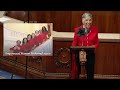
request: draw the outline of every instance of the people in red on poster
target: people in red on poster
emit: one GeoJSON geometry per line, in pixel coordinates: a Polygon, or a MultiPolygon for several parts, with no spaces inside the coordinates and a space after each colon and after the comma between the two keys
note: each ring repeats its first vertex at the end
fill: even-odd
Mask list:
{"type": "Polygon", "coordinates": [[[35,45],[38,46],[39,46],[39,42],[41,42],[41,39],[40,34],[41,36],[40,31],[36,30],[35,33],[35,45]]]}
{"type": "Polygon", "coordinates": [[[35,33],[30,34],[32,35],[32,39],[36,37],[35,34],[35,33]]]}
{"type": "Polygon", "coordinates": [[[41,45],[43,42],[43,37],[44,37],[43,33],[41,34],[39,34],[36,38],[37,45],[41,45]]]}
{"type": "Polygon", "coordinates": [[[48,31],[46,27],[44,25],[42,28],[42,34],[43,42],[47,40],[48,31]]]}
{"type": "MultiPolygon", "coordinates": [[[[92,26],[92,14],[88,13],[84,13],[82,16],[82,23],[84,24],[76,28],[74,28],[74,40],[73,38],[72,46],[95,46],[93,47],[97,48],[99,44],[98,35],[98,28],[94,26],[92,26]]],[[[87,61],[85,66],[87,75],[87,79],[94,79],[94,70],[95,58],[95,54],[93,53],[87,53],[87,57],[86,55],[87,61]]],[[[77,64],[78,65],[75,60],[75,55],[73,52],[72,57],[72,64],[71,77],[69,78],[74,79],[78,79],[78,68],[77,64]]]]}
{"type": "Polygon", "coordinates": [[[35,36],[38,36],[40,32],[41,31],[36,30],[35,32],[35,36]]]}
{"type": "Polygon", "coordinates": [[[42,30],[39,30],[38,33],[41,34],[42,34],[42,30]]]}
{"type": "Polygon", "coordinates": [[[18,40],[17,39],[16,44],[14,47],[10,48],[10,52],[13,53],[19,53],[20,51],[21,46],[21,42],[22,41],[18,40]]]}
{"type": "Polygon", "coordinates": [[[32,39],[32,35],[30,34],[28,34],[27,37],[28,43],[27,41],[29,51],[33,50],[35,43],[34,39],[32,39]]]}
{"type": "Polygon", "coordinates": [[[46,27],[44,25],[42,28],[42,33],[47,33],[48,31],[46,27]]]}
{"type": "Polygon", "coordinates": [[[46,41],[47,39],[47,34],[45,32],[41,34],[42,43],[46,41]]]}
{"type": "Polygon", "coordinates": [[[36,42],[36,46],[38,46],[42,44],[44,40],[45,36],[42,31],[39,30],[38,32],[36,29],[35,33],[36,37],[35,38],[36,42]]]}
{"type": "Polygon", "coordinates": [[[49,38],[47,38],[48,31],[44,25],[41,30],[38,31],[37,29],[35,32],[35,36],[33,40],[36,48],[38,46],[40,45],[49,38]]]}
{"type": "Polygon", "coordinates": [[[34,42],[34,45],[32,49],[33,51],[37,46],[37,45],[35,33],[32,33],[32,40],[31,38],[32,41],[30,42],[34,42]]]}
{"type": "Polygon", "coordinates": [[[21,48],[21,52],[26,53],[28,53],[29,52],[28,43],[27,44],[28,41],[26,37],[24,39],[23,37],[21,48]]]}

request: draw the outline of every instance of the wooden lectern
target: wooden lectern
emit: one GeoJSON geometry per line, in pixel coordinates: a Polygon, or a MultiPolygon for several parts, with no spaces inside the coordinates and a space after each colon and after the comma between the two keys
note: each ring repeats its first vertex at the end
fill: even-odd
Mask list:
{"type": "Polygon", "coordinates": [[[87,59],[86,57],[88,52],[94,52],[95,47],[93,46],[71,46],[70,48],[71,58],[72,60],[72,55],[74,52],[75,56],[76,63],[78,67],[78,79],[80,74],[80,79],[86,79],[86,71],[85,66],[87,59]],[[80,69],[81,69],[81,70],[80,71],[80,69]]]}

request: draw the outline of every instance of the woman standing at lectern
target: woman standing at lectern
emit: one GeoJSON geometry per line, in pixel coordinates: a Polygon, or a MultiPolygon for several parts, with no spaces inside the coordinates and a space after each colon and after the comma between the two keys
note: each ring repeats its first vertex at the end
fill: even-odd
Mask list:
{"type": "MultiPolygon", "coordinates": [[[[92,14],[88,13],[84,13],[82,16],[82,23],[84,23],[80,26],[76,28],[74,28],[74,38],[72,44],[72,46],[95,46],[93,47],[97,48],[99,43],[98,36],[98,31],[97,27],[93,26],[92,25],[92,14]]],[[[92,53],[87,53],[86,59],[87,57],[87,61],[85,65],[85,66],[87,77],[87,79],[94,79],[94,68],[95,60],[95,56],[94,52],[92,53]]],[[[73,52],[72,57],[72,66],[71,77],[69,78],[74,79],[78,79],[78,68],[77,64],[78,65],[75,60],[75,55],[73,52]]]]}

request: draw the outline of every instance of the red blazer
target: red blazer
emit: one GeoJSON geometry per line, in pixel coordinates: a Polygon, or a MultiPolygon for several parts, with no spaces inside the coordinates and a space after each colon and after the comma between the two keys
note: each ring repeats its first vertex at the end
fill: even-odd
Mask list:
{"type": "Polygon", "coordinates": [[[42,34],[40,34],[34,38],[36,38],[36,44],[38,47],[40,42],[41,44],[43,40],[43,38],[42,34]]]}
{"type": "Polygon", "coordinates": [[[43,41],[46,41],[47,39],[47,32],[44,32],[43,35],[43,41]]]}
{"type": "Polygon", "coordinates": [[[74,38],[72,44],[72,46],[81,46],[82,44],[82,40],[83,42],[83,46],[88,46],[95,45],[95,48],[97,48],[99,44],[98,35],[98,31],[97,27],[93,26],[90,27],[90,32],[86,35],[88,36],[81,37],[77,35],[77,31],[81,28],[83,28],[83,25],[80,26],[74,29],[75,34],[74,32],[74,38]]]}
{"type": "Polygon", "coordinates": [[[21,47],[21,52],[28,53],[30,51],[30,47],[28,46],[30,46],[27,42],[25,45],[24,43],[21,47]]]}
{"type": "Polygon", "coordinates": [[[29,51],[31,51],[35,44],[35,39],[34,38],[29,40],[28,41],[27,43],[29,51]]]}

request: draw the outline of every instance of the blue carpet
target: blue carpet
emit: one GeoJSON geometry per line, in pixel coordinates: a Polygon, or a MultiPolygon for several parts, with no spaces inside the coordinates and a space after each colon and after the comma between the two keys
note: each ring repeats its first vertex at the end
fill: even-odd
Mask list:
{"type": "Polygon", "coordinates": [[[0,69],[0,79],[24,79],[24,78],[17,75],[13,74],[13,78],[10,77],[12,77],[12,73],[5,71],[0,69]]]}

